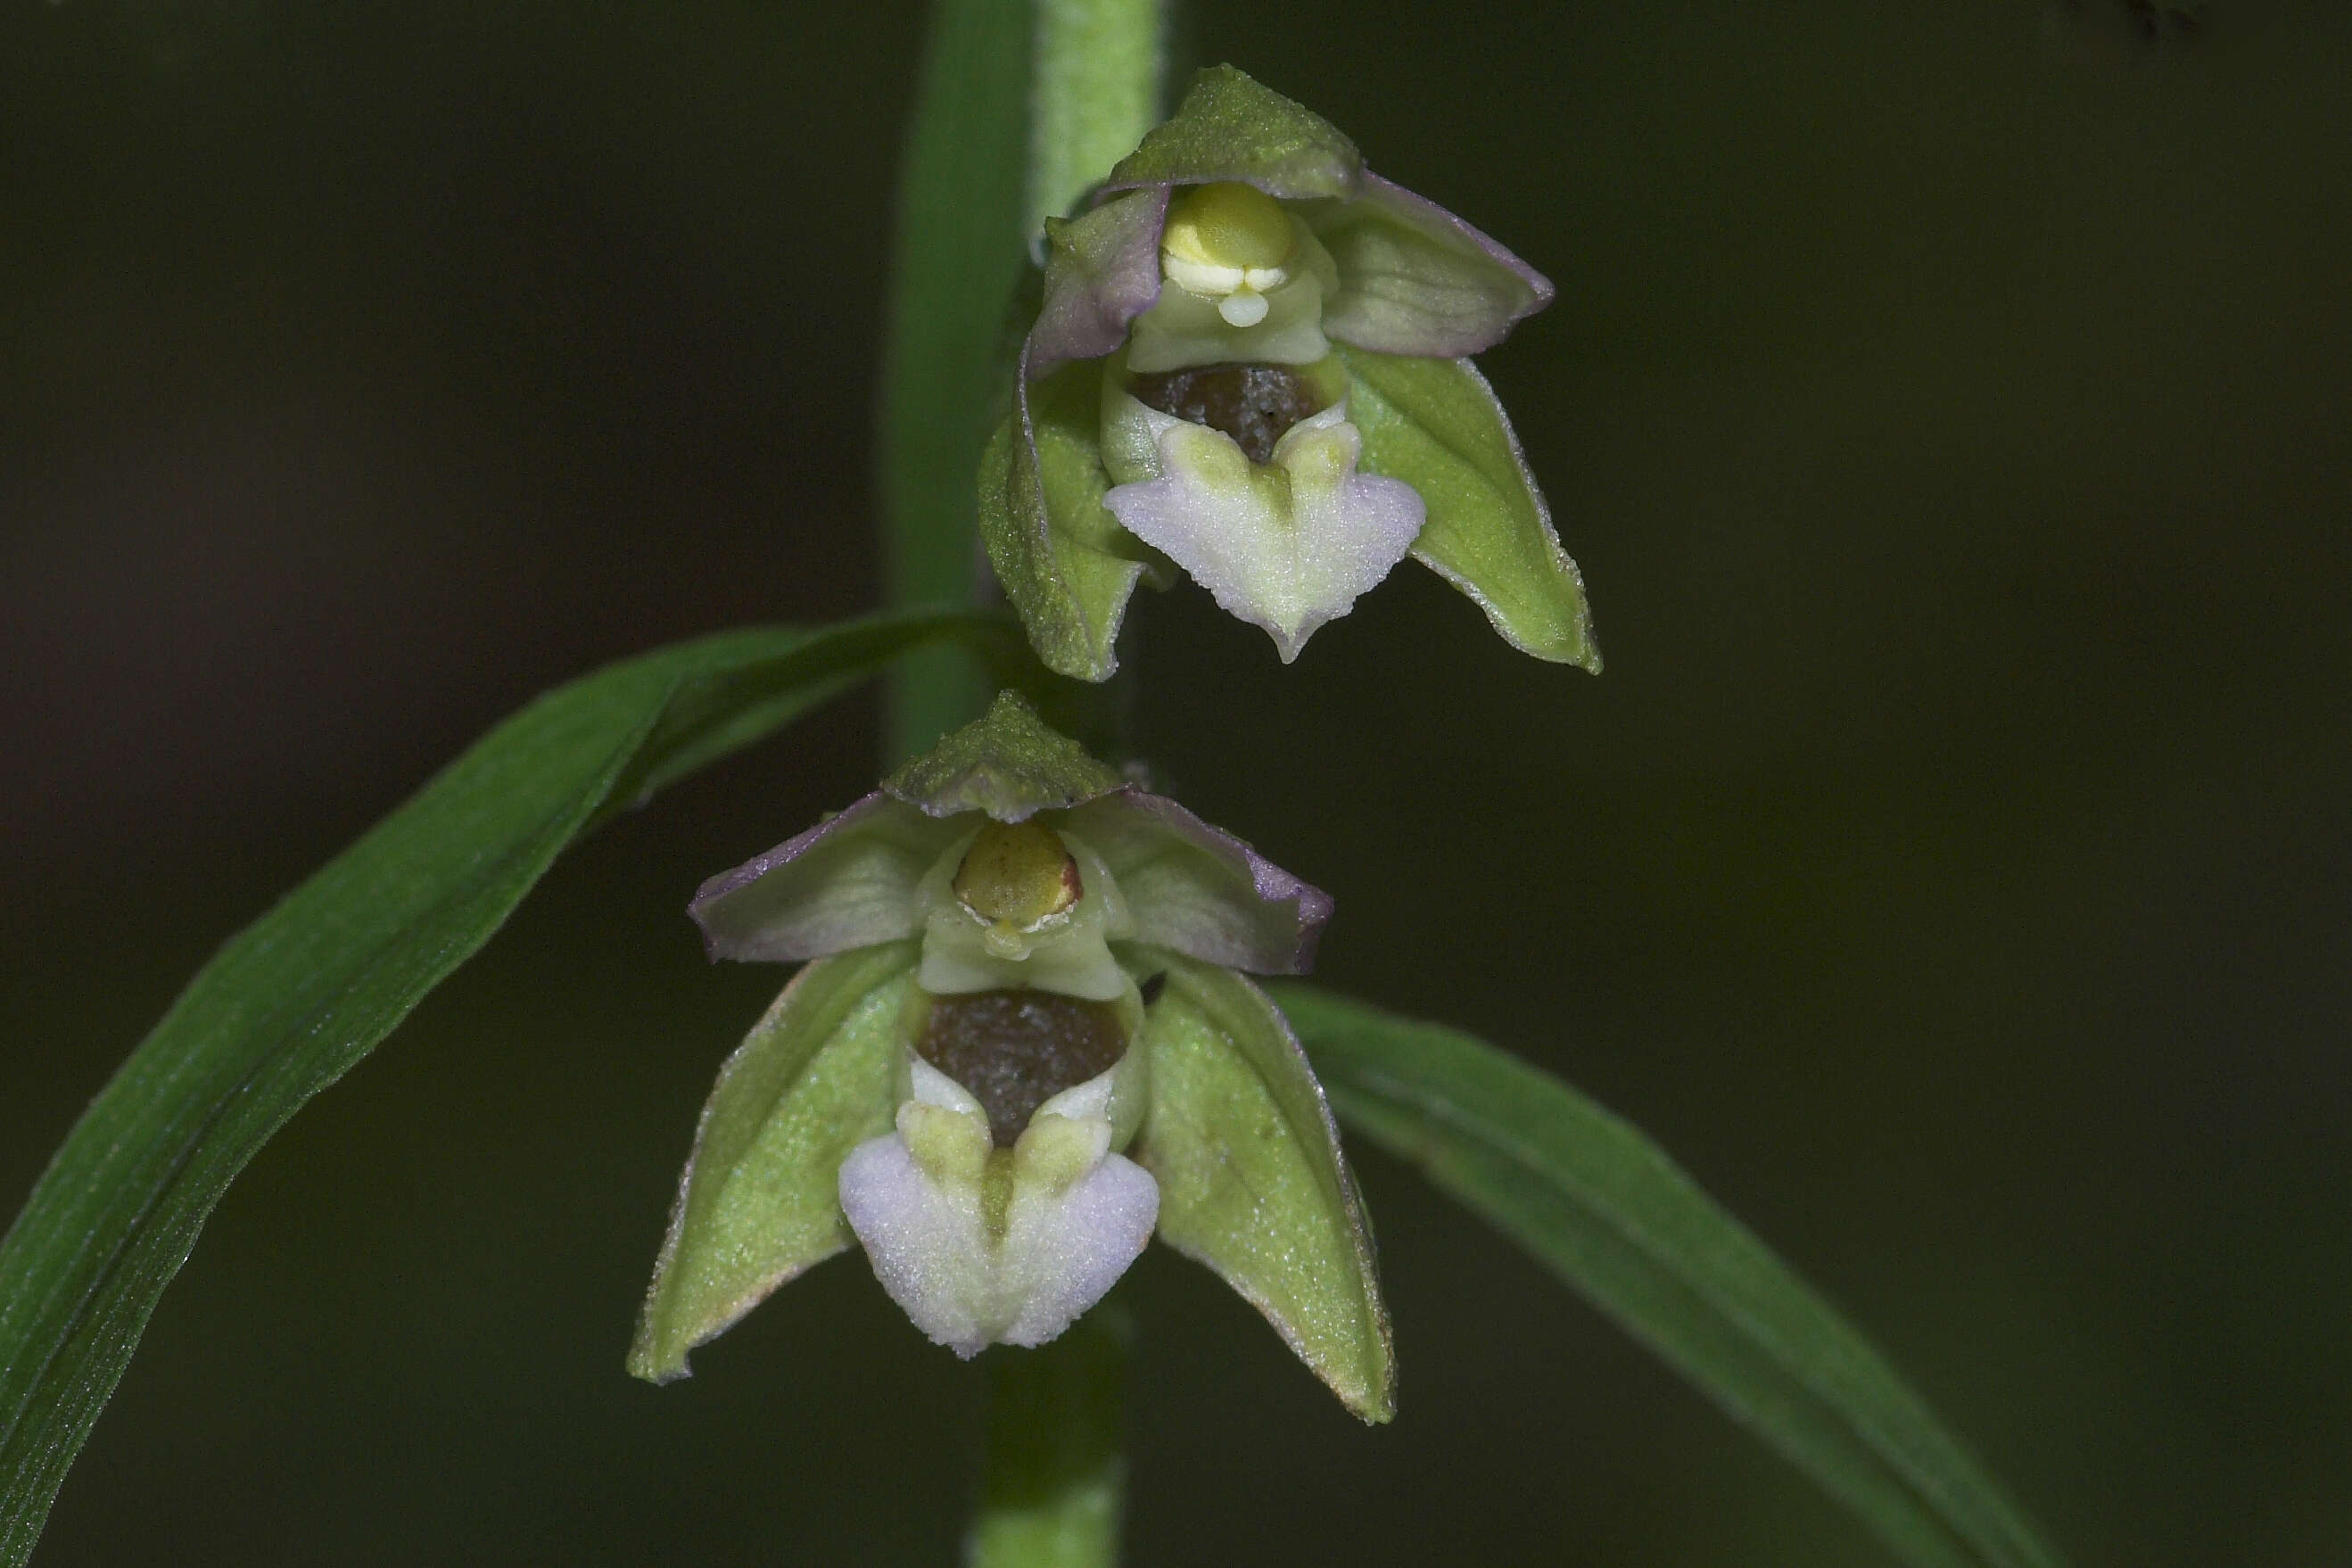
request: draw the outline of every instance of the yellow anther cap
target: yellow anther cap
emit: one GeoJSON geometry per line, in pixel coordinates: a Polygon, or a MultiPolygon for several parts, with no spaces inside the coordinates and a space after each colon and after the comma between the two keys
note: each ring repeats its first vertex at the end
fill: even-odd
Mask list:
{"type": "Polygon", "coordinates": [[[951,888],[956,898],[973,916],[993,926],[1026,932],[1075,907],[1084,891],[1077,864],[1055,831],[1034,821],[1010,825],[991,821],[981,829],[954,875],[951,888]]]}
{"type": "Polygon", "coordinates": [[[1192,187],[1174,201],[1162,234],[1162,249],[1169,257],[1206,266],[1248,269],[1281,268],[1290,256],[1294,242],[1288,216],[1276,201],[1253,186],[1232,181],[1192,187]]]}

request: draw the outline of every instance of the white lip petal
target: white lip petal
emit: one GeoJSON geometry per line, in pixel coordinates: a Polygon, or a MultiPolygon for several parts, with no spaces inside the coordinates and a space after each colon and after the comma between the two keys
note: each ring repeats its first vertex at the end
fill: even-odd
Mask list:
{"type": "Polygon", "coordinates": [[[1293,660],[1315,629],[1349,611],[1356,598],[1380,582],[1408,553],[1427,515],[1419,493],[1401,481],[1358,473],[1362,438],[1339,405],[1297,425],[1276,444],[1273,464],[1260,470],[1224,433],[1164,416],[1156,425],[1160,478],[1113,487],[1104,500],[1125,529],[1179,563],[1230,614],[1260,626],[1273,636],[1284,662],[1293,660]]]}
{"type": "Polygon", "coordinates": [[[1121,1155],[1110,1154],[1057,1198],[1016,1194],[1001,1257],[1003,1288],[1018,1308],[996,1338],[1011,1345],[1034,1346],[1051,1341],[1102,1297],[1141,1253],[1156,1225],[1159,1201],[1158,1184],[1148,1173],[1121,1155]]]}
{"type": "Polygon", "coordinates": [[[918,1166],[902,1137],[894,1134],[866,1142],[852,1152],[840,1169],[839,1188],[843,1208],[885,1289],[927,1336],[969,1360],[994,1339],[991,1260],[977,1185],[963,1190],[930,1182],[918,1166]]]}
{"type": "MultiPolygon", "coordinates": [[[[885,1289],[925,1334],[967,1360],[994,1342],[1032,1347],[1053,1339],[1103,1296],[1141,1252],[1157,1224],[1158,1184],[1140,1166],[1108,1151],[1111,1124],[1102,1114],[1068,1115],[1040,1111],[1014,1150],[991,1152],[992,1174],[958,1176],[952,1161],[918,1160],[903,1132],[870,1140],[854,1150],[839,1170],[841,1206],[885,1289]],[[1012,1181],[1001,1234],[992,1234],[985,1214],[984,1180],[1012,1181]]],[[[940,1085],[962,1091],[934,1070],[933,1096],[908,1101],[908,1110],[970,1116],[979,1138],[986,1138],[984,1117],[943,1104],[940,1085]]],[[[1056,1097],[1068,1111],[1108,1098],[1110,1075],[1056,1097]]]]}

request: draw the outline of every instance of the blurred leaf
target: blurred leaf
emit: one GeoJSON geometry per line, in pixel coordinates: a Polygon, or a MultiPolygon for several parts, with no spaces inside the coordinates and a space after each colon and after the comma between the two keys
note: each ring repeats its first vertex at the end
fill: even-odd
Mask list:
{"type": "Polygon", "coordinates": [[[1579,665],[1596,674],[1601,668],[1580,573],[1558,541],[1551,518],[1501,405],[1470,361],[1397,356],[1334,344],[1352,379],[1348,416],[1362,432],[1364,471],[1402,480],[1421,493],[1428,517],[1412,553],[1477,603],[1507,642],[1536,658],[1579,665]]]}
{"type": "Polygon", "coordinates": [[[1368,1422],[1387,1422],[1394,1414],[1394,1368],[1389,1318],[1380,1294],[1372,1238],[1329,1111],[1296,1037],[1263,991],[1237,973],[1158,950],[1139,947],[1136,966],[1166,973],[1165,990],[1150,1006],[1145,1035],[1151,1084],[1150,1109],[1134,1155],[1160,1185],[1160,1239],[1213,1269],[1263,1314],[1293,1349],[1355,1415],[1368,1422]]]}
{"type": "Polygon", "coordinates": [[[551,692],[495,729],[391,816],[226,946],[198,975],[78,1123],[0,1246],[0,1565],[26,1562],[66,1470],[121,1375],[151,1312],[229,1183],[292,1112],[349,1069],[499,926],[563,847],[585,830],[690,771],[751,742],[915,647],[947,636],[1009,658],[1015,636],[999,616],[937,612],[870,618],[816,632],[775,626],[727,633],[625,660],[551,692]]]}
{"type": "Polygon", "coordinates": [[[1847,1505],[1907,1563],[1943,1568],[2058,1564],[2060,1559],[1880,1354],[1769,1250],[1640,1133],[1557,1079],[1462,1033],[1292,984],[1275,989],[1343,1120],[1357,1132],[1421,1166],[1439,1186],[1520,1244],[1847,1505]]]}
{"type": "MultiPolygon", "coordinates": [[[[1007,315],[1029,263],[1027,179],[1033,36],[1032,0],[935,0],[903,165],[893,240],[878,439],[887,602],[896,605],[970,602],[978,584],[976,474],[987,437],[1006,405],[1013,346],[1007,315]]],[[[961,651],[944,647],[918,655],[894,682],[890,719],[892,760],[919,754],[943,732],[975,716],[986,702],[989,688],[961,651]]]]}
{"type": "Polygon", "coordinates": [[[723,1066],[702,1116],[628,1363],[632,1373],[658,1383],[688,1375],[688,1352],[728,1328],[776,1288],[852,1244],[837,1191],[837,1173],[853,1147],[891,1130],[900,1061],[899,1013],[915,970],[919,943],[884,943],[816,961],[802,969],[723,1066]]]}

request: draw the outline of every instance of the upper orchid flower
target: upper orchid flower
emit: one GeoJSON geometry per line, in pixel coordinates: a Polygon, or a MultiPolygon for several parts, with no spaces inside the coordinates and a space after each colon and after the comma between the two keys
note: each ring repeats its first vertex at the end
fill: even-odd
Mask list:
{"type": "Polygon", "coordinates": [[[1286,662],[1410,552],[1472,595],[1507,640],[1538,657],[1597,668],[1580,576],[1559,544],[1502,409],[1465,356],[1492,346],[1553,296],[1549,281],[1463,220],[1366,170],[1353,143],[1326,121],[1228,66],[1202,72],[1175,115],[1117,167],[1083,216],[1048,222],[1042,309],[1024,344],[1013,413],[990,446],[981,479],[982,529],[992,563],[1048,666],[1084,679],[1109,675],[1119,621],[1138,577],[1174,563],[1208,588],[1223,608],[1267,630],[1286,662]]]}
{"type": "Polygon", "coordinates": [[[658,1380],[684,1373],[687,1353],[802,1269],[856,1240],[888,1293],[925,1333],[967,1358],[990,1344],[1050,1341],[1109,1289],[1154,1233],[1221,1272],[1360,1415],[1383,1420],[1391,1405],[1388,1335],[1363,1221],[1323,1096],[1279,1013],[1237,972],[1303,973],[1331,902],[1185,809],[1106,769],[1011,696],[846,810],[703,887],[691,907],[713,957],[808,963],[725,1068],[704,1115],[632,1356],[633,1370],[658,1380]]]}

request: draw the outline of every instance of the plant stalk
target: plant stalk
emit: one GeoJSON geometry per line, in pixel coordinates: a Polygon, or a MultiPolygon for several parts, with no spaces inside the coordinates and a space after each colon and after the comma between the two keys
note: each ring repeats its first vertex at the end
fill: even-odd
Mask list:
{"type": "MultiPolygon", "coordinates": [[[[980,455],[998,411],[1006,314],[1025,265],[1032,27],[1028,0],[935,0],[902,170],[895,230],[877,437],[886,604],[893,607],[973,603],[984,578],[977,542],[975,476],[980,455]]],[[[982,666],[963,650],[937,647],[904,660],[890,685],[886,709],[886,759],[891,765],[928,748],[939,735],[979,715],[990,694],[982,666]]]]}
{"type": "Polygon", "coordinates": [[[1034,1351],[1000,1346],[987,1352],[988,1415],[981,1505],[964,1542],[966,1568],[1110,1568],[1117,1563],[1124,1491],[1126,1373],[1133,1335],[1131,1321],[1118,1304],[1101,1303],[1055,1341],[1034,1351]]]}
{"type": "Polygon", "coordinates": [[[1027,234],[1040,234],[1045,217],[1066,216],[1090,188],[1100,183],[1160,119],[1165,27],[1164,0],[1035,0],[1027,234]]]}
{"type": "MultiPolygon", "coordinates": [[[[1159,119],[1165,0],[936,0],[906,153],[896,231],[878,438],[887,603],[893,607],[971,604],[990,586],[977,536],[976,471],[989,432],[1003,415],[1019,323],[1007,319],[1046,216],[1066,213],[1159,119]]],[[[942,733],[979,715],[990,694],[986,674],[968,651],[941,646],[909,658],[891,685],[885,744],[893,763],[923,751],[942,733]]]]}
{"type": "MultiPolygon", "coordinates": [[[[990,430],[1004,413],[1020,323],[1006,320],[1047,217],[1066,214],[1160,119],[1165,0],[936,0],[904,167],[896,234],[879,435],[887,601],[894,606],[973,601],[988,588],[977,532],[976,468],[990,430]]],[[[1125,1370],[1132,1328],[1118,1307],[1105,1303],[1044,1348],[989,1352],[987,1436],[980,1508],[965,1540],[971,1568],[1109,1568],[1116,1563],[1124,1479],[1125,1370]]],[[[889,692],[886,742],[893,763],[927,749],[941,733],[978,715],[990,694],[982,665],[960,650],[942,649],[906,660],[889,692]]]]}

